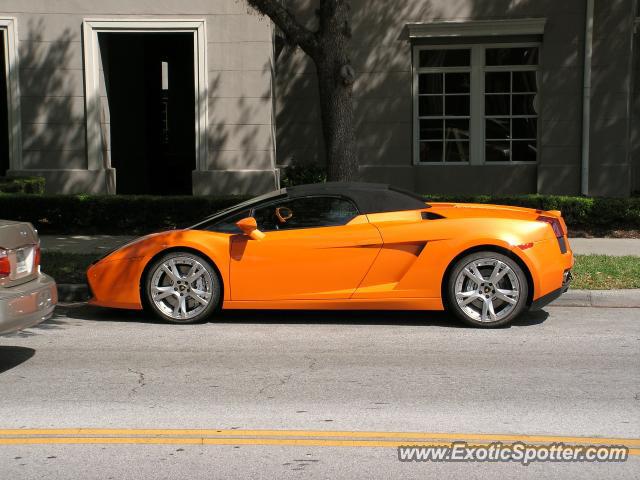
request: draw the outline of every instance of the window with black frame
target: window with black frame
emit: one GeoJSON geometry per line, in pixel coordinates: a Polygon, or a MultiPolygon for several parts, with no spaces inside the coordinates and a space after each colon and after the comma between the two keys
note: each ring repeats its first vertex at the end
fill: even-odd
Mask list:
{"type": "Polygon", "coordinates": [[[510,44],[510,43],[486,45],[414,46],[414,162],[418,164],[493,164],[538,161],[539,70],[539,43],[510,44]]]}
{"type": "Polygon", "coordinates": [[[485,143],[485,162],[507,162],[511,161],[532,162],[537,161],[538,80],[537,82],[538,47],[505,47],[485,49],[484,95],[485,143]]]}
{"type": "Polygon", "coordinates": [[[439,162],[467,162],[469,158],[470,98],[471,92],[471,51],[468,47],[460,49],[420,50],[418,57],[418,107],[419,129],[419,161],[424,163],[439,162]]]}

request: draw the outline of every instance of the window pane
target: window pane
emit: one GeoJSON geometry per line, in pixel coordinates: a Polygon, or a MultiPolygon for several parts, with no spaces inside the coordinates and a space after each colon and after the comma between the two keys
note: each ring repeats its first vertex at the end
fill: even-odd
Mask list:
{"type": "Polygon", "coordinates": [[[515,118],[512,120],[513,124],[513,139],[537,139],[537,118],[515,118]]]}
{"type": "Polygon", "coordinates": [[[532,162],[537,160],[537,146],[535,141],[512,141],[513,155],[512,161],[530,161],[532,162]]]}
{"type": "Polygon", "coordinates": [[[510,115],[510,95],[485,95],[485,115],[491,115],[489,116],[500,115],[510,115]]]}
{"type": "Polygon", "coordinates": [[[437,116],[443,114],[443,97],[439,95],[435,96],[423,96],[419,97],[419,116],[437,116]]]}
{"type": "Polygon", "coordinates": [[[275,203],[258,209],[253,213],[259,228],[264,231],[295,229],[344,225],[358,214],[356,207],[350,202],[346,200],[332,197],[309,197],[275,203]],[[280,207],[285,207],[290,210],[291,216],[284,220],[279,219],[276,210],[280,207]]]}
{"type": "Polygon", "coordinates": [[[445,122],[445,129],[446,139],[449,140],[453,139],[458,140],[469,140],[469,119],[446,119],[445,122]]]}
{"type": "Polygon", "coordinates": [[[509,161],[509,142],[487,141],[485,151],[485,161],[490,162],[500,162],[509,161]]]}
{"type": "Polygon", "coordinates": [[[255,210],[253,215],[256,220],[257,225],[260,230],[265,231],[270,231],[278,229],[277,226],[278,222],[275,214],[275,210],[276,206],[288,206],[289,202],[279,203],[279,204],[262,207],[255,210]]]}
{"type": "Polygon", "coordinates": [[[439,73],[428,74],[419,74],[419,94],[438,93],[443,93],[443,74],[439,73]]]}
{"type": "Polygon", "coordinates": [[[506,140],[510,138],[510,120],[507,118],[491,118],[485,120],[485,136],[487,139],[506,140]]]}
{"type": "Polygon", "coordinates": [[[537,73],[533,71],[523,71],[519,72],[513,72],[513,92],[537,92],[537,73]]]}
{"type": "Polygon", "coordinates": [[[420,142],[420,162],[442,162],[443,158],[443,142],[420,142]]]}
{"type": "Polygon", "coordinates": [[[470,49],[444,49],[442,50],[421,50],[419,56],[419,66],[428,68],[437,67],[445,67],[466,66],[470,65],[470,49]]]}
{"type": "Polygon", "coordinates": [[[447,73],[445,77],[446,93],[470,93],[470,73],[447,73]]]}
{"type": "Polygon", "coordinates": [[[489,93],[500,92],[510,92],[511,72],[487,72],[485,75],[485,91],[489,93]]]}
{"type": "Polygon", "coordinates": [[[538,47],[518,47],[516,48],[492,48],[486,49],[486,65],[490,66],[507,65],[538,65],[538,47]]]}
{"type": "Polygon", "coordinates": [[[420,140],[443,140],[443,120],[439,119],[437,120],[420,120],[420,140]]]}
{"type": "Polygon", "coordinates": [[[537,114],[535,102],[536,95],[518,95],[514,94],[512,98],[513,106],[513,115],[535,115],[537,114]]]}
{"type": "Polygon", "coordinates": [[[445,160],[447,162],[469,162],[469,141],[446,141],[445,160]]]}
{"type": "Polygon", "coordinates": [[[467,95],[457,95],[453,96],[445,96],[445,114],[455,116],[468,116],[470,113],[470,97],[467,95]]]}

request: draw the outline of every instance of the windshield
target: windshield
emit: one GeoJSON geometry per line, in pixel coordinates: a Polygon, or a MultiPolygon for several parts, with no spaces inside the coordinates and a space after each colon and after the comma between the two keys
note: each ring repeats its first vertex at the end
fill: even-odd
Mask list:
{"type": "Polygon", "coordinates": [[[190,229],[201,229],[207,226],[213,222],[219,221],[225,217],[225,216],[232,215],[236,212],[250,209],[255,205],[281,197],[286,196],[286,189],[281,189],[261,195],[240,203],[219,211],[206,218],[194,225],[187,228],[190,229]]]}

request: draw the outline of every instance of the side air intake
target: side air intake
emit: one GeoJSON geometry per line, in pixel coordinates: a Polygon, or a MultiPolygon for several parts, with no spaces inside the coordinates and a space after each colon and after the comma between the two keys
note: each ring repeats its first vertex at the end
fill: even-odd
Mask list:
{"type": "Polygon", "coordinates": [[[434,220],[447,218],[439,214],[426,211],[427,212],[422,212],[421,215],[423,220],[434,220]]]}

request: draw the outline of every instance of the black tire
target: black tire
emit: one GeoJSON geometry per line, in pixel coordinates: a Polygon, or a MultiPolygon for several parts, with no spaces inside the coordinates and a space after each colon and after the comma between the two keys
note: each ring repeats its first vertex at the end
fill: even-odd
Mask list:
{"type": "Polygon", "coordinates": [[[217,308],[220,302],[222,288],[220,279],[216,270],[210,262],[202,256],[189,252],[181,251],[172,251],[156,259],[148,268],[142,285],[141,292],[145,307],[159,318],[165,321],[182,324],[203,322],[208,319],[217,308]],[[195,265],[194,275],[201,272],[198,276],[192,280],[186,276],[195,265]],[[176,308],[178,313],[176,317],[176,308]]]}
{"type": "Polygon", "coordinates": [[[508,256],[492,251],[480,251],[466,256],[458,260],[453,266],[447,279],[445,304],[448,310],[465,323],[474,327],[493,328],[507,325],[517,318],[526,308],[529,288],[527,277],[519,264],[508,256]],[[503,275],[496,283],[491,282],[491,273],[496,272],[503,275]],[[469,266],[468,274],[462,271],[469,266]],[[470,302],[462,306],[459,302],[470,302]],[[478,280],[484,280],[480,285],[478,280]],[[481,275],[474,275],[473,271],[481,275]]]}

